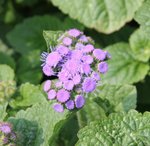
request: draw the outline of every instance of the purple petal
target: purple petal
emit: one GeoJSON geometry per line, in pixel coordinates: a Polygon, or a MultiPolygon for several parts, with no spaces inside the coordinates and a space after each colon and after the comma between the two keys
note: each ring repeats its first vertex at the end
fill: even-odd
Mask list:
{"type": "Polygon", "coordinates": [[[81,80],[81,76],[78,74],[77,74],[73,77],[73,81],[75,85],[79,84],[81,80]]]}
{"type": "Polygon", "coordinates": [[[46,93],[51,87],[51,82],[52,81],[48,80],[46,82],[45,80],[44,87],[43,88],[46,93]]]}
{"type": "Polygon", "coordinates": [[[61,57],[59,53],[57,52],[53,52],[49,54],[46,59],[46,64],[48,64],[50,66],[56,66],[61,59],[61,57]]]}
{"type": "Polygon", "coordinates": [[[77,108],[82,108],[84,106],[85,102],[85,98],[81,95],[77,95],[75,98],[75,104],[77,108]]]}
{"type": "Polygon", "coordinates": [[[81,33],[79,30],[75,29],[70,29],[68,32],[69,35],[73,37],[78,37],[81,33]]]}
{"type": "Polygon", "coordinates": [[[63,106],[61,104],[57,103],[53,105],[53,109],[58,112],[63,112],[64,110],[63,106]]]}
{"type": "Polygon", "coordinates": [[[100,49],[95,49],[93,52],[94,57],[99,60],[102,61],[105,59],[106,59],[106,57],[107,53],[104,51],[100,49]]]}
{"type": "Polygon", "coordinates": [[[99,72],[103,74],[107,72],[108,70],[108,64],[106,62],[102,62],[98,64],[98,68],[99,72]]]}
{"type": "Polygon", "coordinates": [[[92,52],[94,50],[94,46],[90,44],[86,45],[83,49],[83,52],[86,53],[92,52]]]}
{"type": "Polygon", "coordinates": [[[88,38],[84,35],[82,35],[79,40],[86,43],[88,42],[88,38]]]}
{"type": "Polygon", "coordinates": [[[56,47],[58,48],[56,48],[59,53],[59,54],[64,55],[68,54],[69,50],[66,46],[60,45],[58,46],[56,47]]]}
{"type": "Polygon", "coordinates": [[[1,123],[0,127],[0,131],[6,134],[7,134],[11,133],[11,125],[7,123],[1,123]]]}
{"type": "Polygon", "coordinates": [[[74,101],[72,100],[68,100],[70,101],[67,101],[65,105],[67,108],[67,109],[71,110],[74,109],[74,101]]]}
{"type": "Polygon", "coordinates": [[[95,72],[93,72],[91,76],[91,77],[97,81],[100,81],[100,78],[99,73],[95,72]]]}
{"type": "Polygon", "coordinates": [[[76,42],[75,49],[80,50],[82,50],[84,47],[85,46],[81,43],[77,43],[76,42]]]}
{"type": "Polygon", "coordinates": [[[60,89],[57,93],[57,100],[62,103],[66,102],[70,97],[70,93],[64,89],[60,89]]]}
{"type": "Polygon", "coordinates": [[[44,65],[42,71],[43,69],[43,73],[47,76],[51,76],[55,74],[54,73],[50,66],[49,67],[46,63],[46,65],[44,65]]]}
{"type": "Polygon", "coordinates": [[[72,90],[74,86],[74,84],[72,80],[67,80],[69,81],[65,81],[63,87],[67,90],[72,90]]]}
{"type": "Polygon", "coordinates": [[[58,82],[57,81],[55,85],[56,87],[57,88],[61,88],[62,87],[62,83],[63,82],[59,81],[58,82]]]}
{"type": "Polygon", "coordinates": [[[88,77],[86,78],[85,79],[82,85],[82,87],[83,91],[87,93],[94,91],[96,87],[96,81],[93,79],[88,77]]]}
{"type": "Polygon", "coordinates": [[[88,55],[84,55],[82,58],[82,61],[87,64],[92,64],[93,63],[93,59],[92,56],[88,55]]]}
{"type": "Polygon", "coordinates": [[[65,37],[63,40],[63,44],[67,46],[70,46],[72,43],[72,39],[68,37],[65,37]]]}
{"type": "Polygon", "coordinates": [[[52,91],[51,89],[48,93],[48,99],[51,100],[55,98],[56,96],[56,91],[52,89],[52,91]]]}
{"type": "Polygon", "coordinates": [[[81,70],[81,72],[87,75],[91,72],[91,69],[89,64],[83,64],[81,70]]]}

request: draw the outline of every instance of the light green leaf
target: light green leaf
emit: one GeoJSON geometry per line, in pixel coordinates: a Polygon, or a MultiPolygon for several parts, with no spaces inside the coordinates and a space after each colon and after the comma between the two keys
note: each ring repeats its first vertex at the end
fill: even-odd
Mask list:
{"type": "MultiPolygon", "coordinates": [[[[43,36],[42,37],[43,30],[64,30],[68,29],[72,27],[77,27],[75,26],[76,22],[73,26],[73,24],[70,25],[67,21],[62,21],[56,17],[48,15],[44,15],[46,16],[35,16],[31,18],[29,18],[23,21],[24,22],[19,24],[10,32],[9,32],[7,36],[8,40],[15,50],[23,55],[29,53],[29,52],[37,49],[41,51],[46,50],[46,45],[43,36]]],[[[83,27],[83,26],[78,24],[79,25],[76,25],[82,29],[83,27]]]]}
{"type": "Polygon", "coordinates": [[[131,84],[139,81],[143,79],[146,75],[148,73],[149,67],[148,62],[147,64],[135,59],[130,47],[127,43],[118,43],[107,47],[106,49],[111,55],[112,57],[113,58],[108,61],[109,69],[107,73],[103,76],[103,82],[111,84],[116,84],[116,83],[120,84],[127,83],[131,83],[131,84]]]}
{"type": "Polygon", "coordinates": [[[104,85],[98,86],[96,90],[90,94],[89,94],[84,107],[79,111],[78,118],[80,126],[81,127],[85,126],[86,125],[92,121],[104,118],[107,115],[113,112],[117,112],[124,111],[126,112],[130,110],[131,109],[135,109],[136,107],[136,98],[137,96],[136,89],[134,86],[130,85],[116,85],[106,84],[104,85]]]}
{"type": "Polygon", "coordinates": [[[138,10],[136,13],[135,17],[134,17],[137,22],[143,26],[146,26],[144,27],[149,26],[150,26],[150,1],[148,0],[146,0],[143,4],[138,10]]]}
{"type": "Polygon", "coordinates": [[[30,106],[36,104],[36,103],[40,103],[44,101],[46,101],[46,99],[39,86],[35,86],[35,85],[28,83],[24,83],[26,84],[22,84],[19,90],[20,94],[19,96],[10,102],[10,104],[13,108],[24,107],[30,106]]]}
{"type": "Polygon", "coordinates": [[[113,0],[113,2],[108,0],[79,0],[81,1],[73,0],[51,0],[54,5],[56,6],[66,14],[69,14],[69,16],[75,19],[76,19],[82,23],[86,26],[90,28],[93,28],[100,32],[109,33],[113,32],[119,29],[127,22],[131,20],[134,16],[135,11],[142,5],[143,0],[113,0]]]}
{"type": "Polygon", "coordinates": [[[24,110],[18,112],[15,118],[10,118],[9,121],[13,124],[15,131],[19,133],[20,137],[20,140],[18,141],[18,145],[25,146],[49,146],[49,143],[51,146],[51,142],[57,137],[55,137],[58,133],[60,129],[65,122],[67,118],[67,114],[69,116],[66,111],[63,113],[58,113],[53,110],[51,106],[52,105],[47,102],[42,102],[41,104],[37,104],[29,108],[25,111],[22,111],[24,110]]]}
{"type": "Polygon", "coordinates": [[[126,112],[130,110],[131,109],[135,109],[136,107],[136,99],[137,95],[135,86],[129,85],[116,85],[106,84],[102,86],[100,86],[91,94],[88,96],[94,96],[94,98],[93,100],[98,103],[101,103],[102,108],[105,105],[106,113],[115,112],[124,111],[126,112]],[[100,98],[105,102],[103,103],[98,99],[100,98]],[[105,103],[109,103],[107,104],[103,104],[105,103]]]}
{"type": "Polygon", "coordinates": [[[0,121],[3,121],[7,114],[6,110],[8,103],[6,102],[2,104],[0,104],[0,121]]]}
{"type": "Polygon", "coordinates": [[[55,46],[57,44],[57,40],[61,35],[63,32],[61,31],[43,31],[43,35],[47,45],[48,51],[50,51],[50,49],[48,48],[55,46]]]}
{"type": "Polygon", "coordinates": [[[13,80],[15,76],[14,71],[12,68],[7,65],[4,65],[0,64],[0,81],[6,81],[13,80]]]}
{"type": "Polygon", "coordinates": [[[129,38],[131,48],[134,54],[136,59],[139,60],[146,62],[149,60],[150,56],[150,38],[147,34],[146,32],[141,29],[136,30],[130,37],[130,40],[129,38]]]}
{"type": "Polygon", "coordinates": [[[149,140],[150,134],[150,113],[148,112],[144,113],[143,115],[133,110],[131,110],[128,114],[124,113],[117,113],[111,114],[108,118],[102,119],[98,121],[93,122],[84,128],[80,130],[78,134],[79,140],[76,145],[77,146],[146,146],[150,145],[150,138],[149,140]]]}

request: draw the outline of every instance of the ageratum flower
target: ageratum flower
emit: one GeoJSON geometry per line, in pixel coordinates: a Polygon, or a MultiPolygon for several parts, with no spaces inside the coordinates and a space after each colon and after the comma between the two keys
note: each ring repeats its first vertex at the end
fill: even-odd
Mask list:
{"type": "Polygon", "coordinates": [[[3,145],[8,146],[16,146],[15,142],[16,144],[16,135],[12,130],[12,125],[6,122],[0,122],[0,144],[2,144],[2,146],[5,146],[3,145]]]}
{"type": "Polygon", "coordinates": [[[79,109],[83,107],[85,103],[85,95],[95,90],[98,83],[101,79],[99,74],[105,74],[108,70],[108,65],[105,61],[111,57],[108,52],[98,48],[94,48],[93,41],[90,37],[85,36],[82,32],[76,29],[70,29],[60,36],[57,41],[57,45],[53,48],[51,53],[44,52],[41,56],[42,63],[42,70],[45,75],[49,77],[56,76],[56,80],[50,80],[45,81],[44,86],[44,90],[47,94],[49,100],[53,100],[56,102],[53,106],[54,110],[58,112],[63,112],[66,107],[68,110],[79,109]]]}

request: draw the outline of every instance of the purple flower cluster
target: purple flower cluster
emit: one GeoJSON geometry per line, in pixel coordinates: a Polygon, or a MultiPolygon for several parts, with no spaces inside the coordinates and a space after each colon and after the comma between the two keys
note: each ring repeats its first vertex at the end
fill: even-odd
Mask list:
{"type": "Polygon", "coordinates": [[[16,143],[16,135],[12,130],[12,125],[6,122],[0,122],[0,144],[2,144],[6,146],[8,145],[9,146],[16,146],[15,141],[16,143]]]}
{"type": "Polygon", "coordinates": [[[103,50],[94,48],[93,41],[90,37],[85,36],[82,32],[76,29],[71,29],[65,32],[57,41],[57,46],[54,47],[51,53],[44,52],[41,56],[41,60],[43,61],[42,67],[43,73],[47,76],[55,76],[58,78],[55,80],[49,80],[45,81],[44,86],[44,90],[47,94],[49,100],[54,100],[57,102],[52,107],[58,112],[63,112],[65,107],[69,110],[78,109],[83,107],[85,103],[85,94],[94,91],[96,88],[98,81],[100,81],[100,73],[105,74],[108,69],[108,64],[104,61],[110,58],[108,52],[103,50]]]}

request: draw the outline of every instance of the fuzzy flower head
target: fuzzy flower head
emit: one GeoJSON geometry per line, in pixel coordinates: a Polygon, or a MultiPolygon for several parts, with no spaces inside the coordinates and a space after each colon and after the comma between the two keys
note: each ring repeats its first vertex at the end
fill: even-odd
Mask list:
{"type": "Polygon", "coordinates": [[[8,145],[17,146],[15,145],[16,141],[16,135],[13,131],[12,129],[12,125],[6,122],[0,122],[0,144],[6,145],[6,146],[8,145]]]}
{"type": "Polygon", "coordinates": [[[49,77],[54,76],[57,78],[54,80],[50,80],[45,81],[44,86],[43,85],[44,90],[47,94],[48,100],[52,100],[56,102],[53,106],[54,110],[58,112],[63,112],[65,108],[69,110],[78,109],[82,108],[86,102],[85,95],[95,90],[99,81],[101,81],[101,74],[105,74],[108,70],[108,65],[106,61],[111,57],[108,52],[98,48],[94,48],[94,41],[89,37],[83,34],[84,33],[77,29],[70,29],[62,34],[57,40],[57,44],[50,53],[43,52],[41,56],[41,61],[43,62],[42,66],[42,70],[45,75],[49,77]]]}

